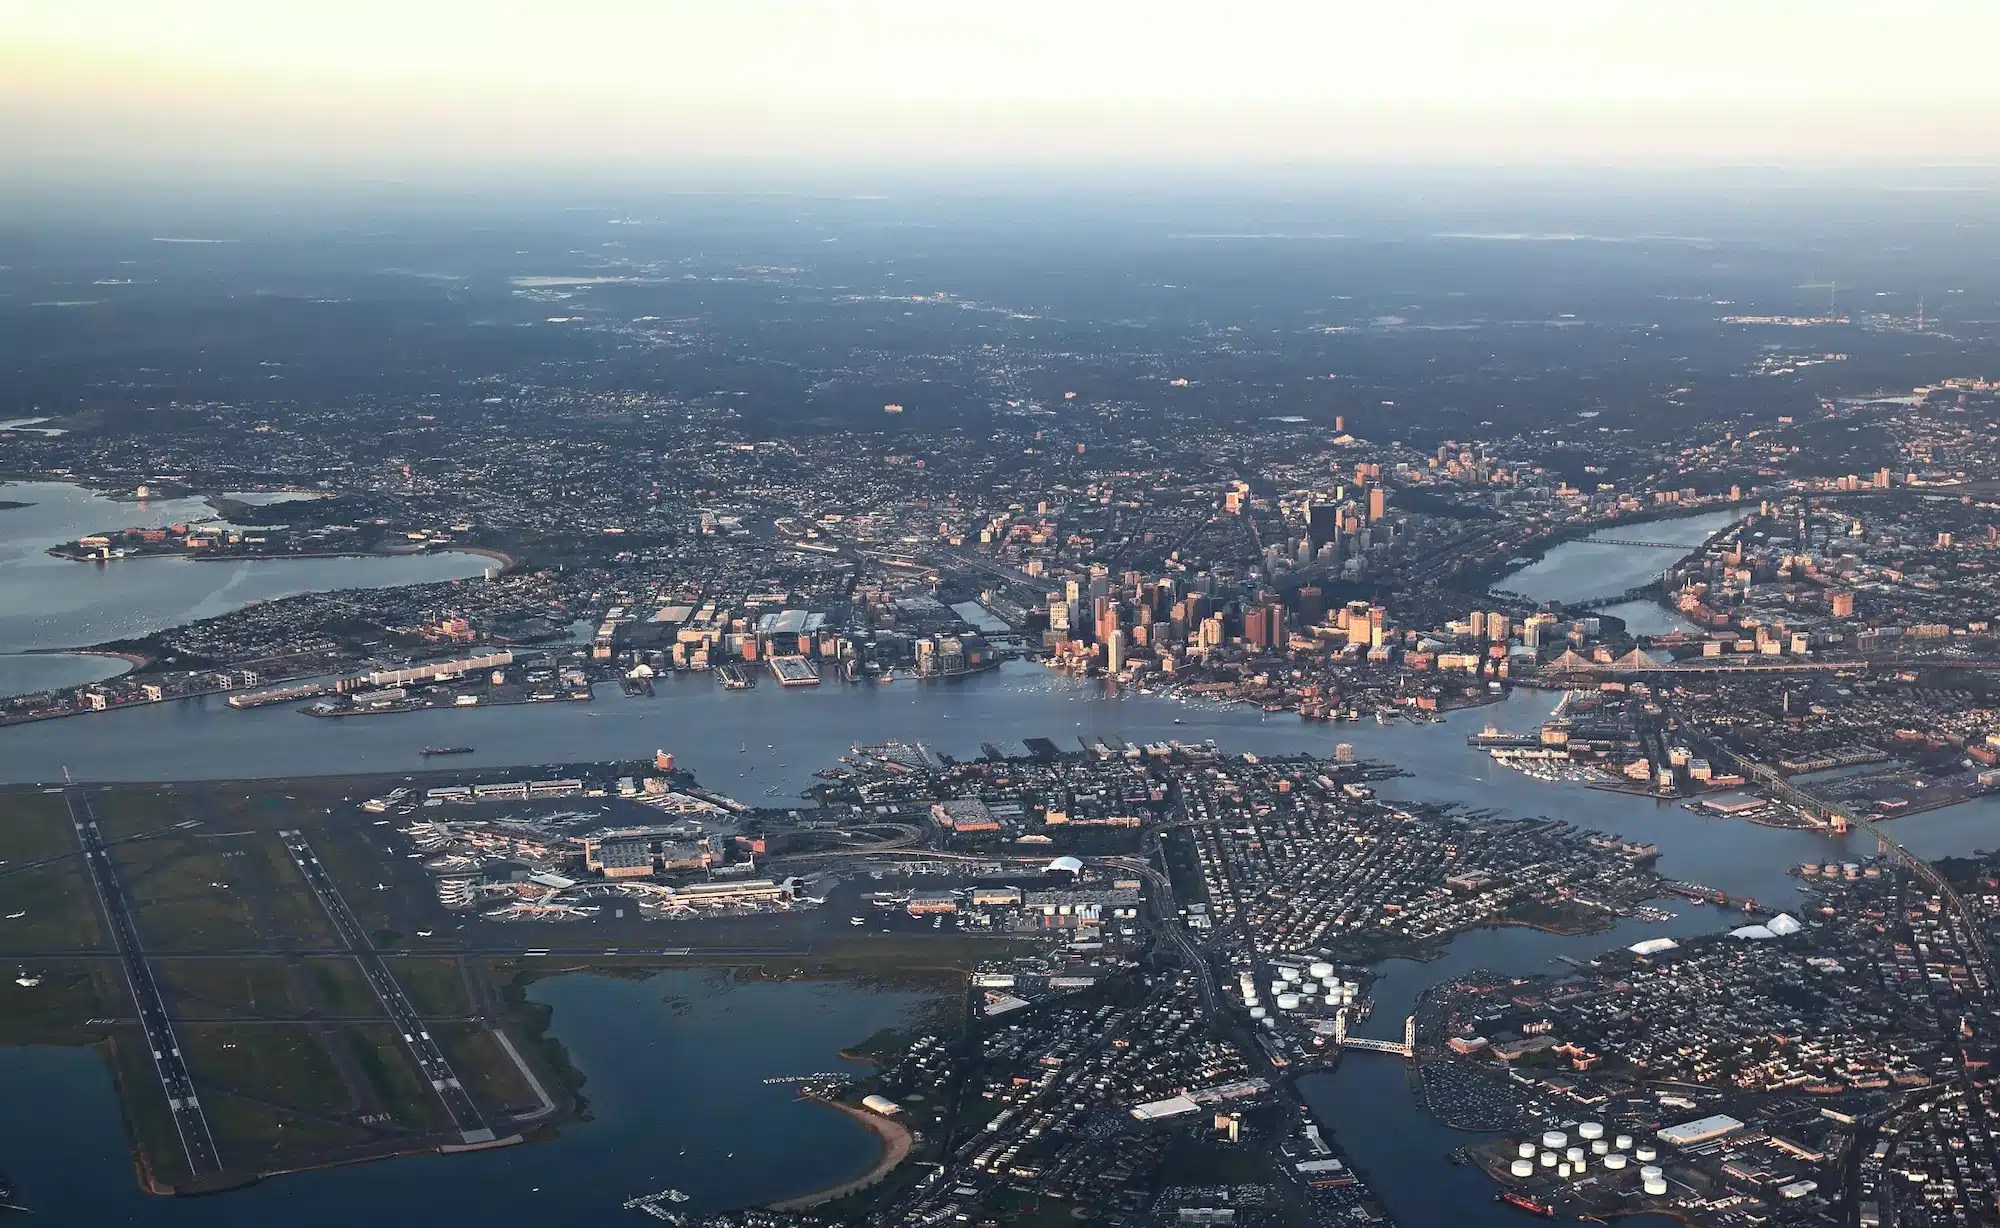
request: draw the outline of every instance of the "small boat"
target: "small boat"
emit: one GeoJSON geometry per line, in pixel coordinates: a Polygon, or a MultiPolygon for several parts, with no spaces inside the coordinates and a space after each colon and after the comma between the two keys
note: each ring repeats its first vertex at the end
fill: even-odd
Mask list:
{"type": "Polygon", "coordinates": [[[467,746],[453,746],[451,747],[424,747],[421,753],[424,757],[465,754],[473,753],[475,748],[467,746]]]}

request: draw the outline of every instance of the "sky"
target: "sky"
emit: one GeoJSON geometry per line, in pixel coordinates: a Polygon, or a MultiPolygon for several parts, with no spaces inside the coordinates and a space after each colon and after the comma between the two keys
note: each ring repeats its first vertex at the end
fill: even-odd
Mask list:
{"type": "Polygon", "coordinates": [[[1008,166],[1487,165],[2000,164],[2000,77],[1954,51],[2000,46],[2000,0],[1649,0],[1368,0],[1006,1],[808,0],[0,0],[0,167],[54,179],[177,170],[187,175],[421,174],[481,170],[654,170],[677,167],[1008,166]]]}

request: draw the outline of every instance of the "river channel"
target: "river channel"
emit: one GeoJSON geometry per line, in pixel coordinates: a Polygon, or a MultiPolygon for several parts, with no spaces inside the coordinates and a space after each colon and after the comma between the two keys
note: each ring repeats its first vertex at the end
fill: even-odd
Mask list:
{"type": "MultiPolygon", "coordinates": [[[[1411,773],[1379,787],[1387,798],[1489,809],[1503,815],[1551,816],[1658,845],[1663,875],[1704,883],[1780,911],[1799,898],[1787,870],[1802,861],[1855,860],[1874,852],[1872,842],[1702,818],[1679,806],[1563,782],[1544,782],[1501,766],[1465,742],[1485,725],[1528,731],[1548,715],[1556,696],[1527,689],[1433,725],[1304,722],[1294,716],[1180,701],[1014,665],[950,683],[725,691],[703,675],[661,680],[656,697],[633,699],[602,687],[594,701],[314,721],[281,706],[241,712],[201,699],[0,729],[0,781],[54,781],[67,764],[81,780],[192,779],[418,769],[414,746],[453,743],[477,748],[452,766],[491,769],[497,779],[534,764],[640,758],[668,748],[708,786],[764,806],[791,800],[855,741],[923,740],[951,755],[976,755],[982,743],[1030,737],[1213,741],[1230,751],[1331,753],[1338,742],[1411,773]]],[[[88,1215],[39,1223],[263,1223],[282,1204],[285,1223],[351,1222],[297,1219],[297,1208],[324,1205],[358,1219],[389,1205],[411,1220],[495,1208],[555,1223],[606,1222],[549,1213],[604,1193],[626,1198],[657,1178],[696,1192],[662,1162],[698,1134],[766,1118],[755,1092],[697,1087],[641,1060],[655,1017],[620,996],[632,983],[575,990],[565,980],[541,986],[556,1008],[555,1030],[588,1075],[644,1101],[656,1123],[646,1134],[592,1136],[483,1157],[407,1161],[285,1179],[261,1190],[186,1205],[117,1196],[116,1218],[88,1215]],[[516,1189],[514,1166],[547,1177],[540,1194],[516,1189]],[[614,1019],[630,1006],[639,1022],[614,1019]]],[[[1335,1072],[1302,1079],[1302,1092],[1404,1226],[1518,1224],[1520,1214],[1493,1205],[1491,1183],[1444,1158],[1467,1139],[1431,1121],[1406,1088],[1404,1067],[1393,1059],[1358,1053],[1335,1072]]],[[[23,1104],[66,1102],[60,1130],[46,1130],[37,1113],[10,1113],[0,1127],[0,1163],[16,1171],[71,1174],[97,1200],[124,1180],[125,1147],[101,1059],[84,1051],[0,1050],[0,1077],[23,1104]],[[48,1150],[66,1131],[77,1136],[61,1153],[48,1150]]],[[[1424,988],[1476,967],[1523,975],[1559,969],[1557,955],[1584,957],[1647,937],[1708,932],[1743,918],[1676,901],[1671,922],[1626,922],[1610,933],[1567,938],[1510,928],[1463,935],[1432,963],[1385,963],[1371,1029],[1389,1035],[1424,988]]],[[[1606,550],[1638,549],[1655,568],[1670,551],[1576,543],[1564,545],[1502,586],[1540,597],[1581,598],[1622,590],[1632,582],[1597,558],[1606,550]]],[[[2000,803],[1988,799],[1898,820],[1895,834],[1928,857],[2000,845],[2000,803]]],[[[792,1192],[789,1170],[744,1159],[709,1157],[718,1196],[765,1202],[792,1192]]],[[[1605,536],[1699,542],[1725,518],[1692,517],[1606,531],[1605,536]]],[[[729,1016],[752,1036],[784,1034],[790,1007],[734,996],[729,1016]]],[[[681,1060],[721,1065],[732,1051],[726,1038],[681,1060]]],[[[825,1037],[836,1048],[865,1036],[842,1024],[825,1037]]],[[[838,1120],[850,1148],[869,1141],[838,1120]]]]}
{"type": "MultiPolygon", "coordinates": [[[[215,510],[199,498],[119,500],[65,482],[0,483],[0,502],[27,504],[0,510],[0,696],[104,680],[128,668],[117,658],[50,652],[133,637],[230,612],[251,604],[299,594],[357,588],[381,588],[479,576],[494,563],[487,557],[464,552],[316,558],[219,561],[172,557],[127,559],[104,563],[79,562],[47,554],[50,547],[101,531],[219,520],[215,510]]],[[[276,502],[280,496],[253,493],[242,500],[256,505],[276,502]]]]}

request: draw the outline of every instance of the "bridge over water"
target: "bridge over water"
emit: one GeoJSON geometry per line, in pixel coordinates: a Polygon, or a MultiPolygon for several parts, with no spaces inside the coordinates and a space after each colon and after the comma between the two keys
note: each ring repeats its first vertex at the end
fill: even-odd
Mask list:
{"type": "Polygon", "coordinates": [[[1684,553],[1695,553],[1703,549],[1702,545],[1662,541],[1598,537],[1585,538],[1582,544],[1645,548],[1670,549],[1684,553]]]}
{"type": "Polygon", "coordinates": [[[1769,789],[1776,798],[1830,823],[1837,829],[1858,828],[1875,838],[1883,852],[1891,855],[1921,881],[1938,893],[1946,908],[1958,921],[1977,959],[1974,971],[1989,985],[1993,979],[1991,956],[1983,932],[1954,889],[1931,864],[1898,842],[1874,822],[1840,803],[1823,798],[1797,786],[1768,765],[1745,763],[1749,775],[1769,789]]]}
{"type": "Polygon", "coordinates": [[[1389,1053],[1408,1059],[1415,1058],[1415,1019],[1413,1015],[1406,1018],[1402,1041],[1394,1041],[1352,1036],[1347,1031],[1347,1011],[1343,1008],[1335,1017],[1335,1043],[1339,1048],[1389,1053]]]}

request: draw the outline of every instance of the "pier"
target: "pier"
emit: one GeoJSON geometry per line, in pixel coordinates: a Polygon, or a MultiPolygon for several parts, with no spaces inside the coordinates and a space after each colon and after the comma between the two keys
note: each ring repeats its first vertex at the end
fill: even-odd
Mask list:
{"type": "Polygon", "coordinates": [[[1733,897],[1722,891],[1699,884],[1673,880],[1664,880],[1661,887],[1669,893],[1701,903],[1727,908],[1739,908],[1745,912],[1762,912],[1762,907],[1755,899],[1748,897],[1733,897]]]}

